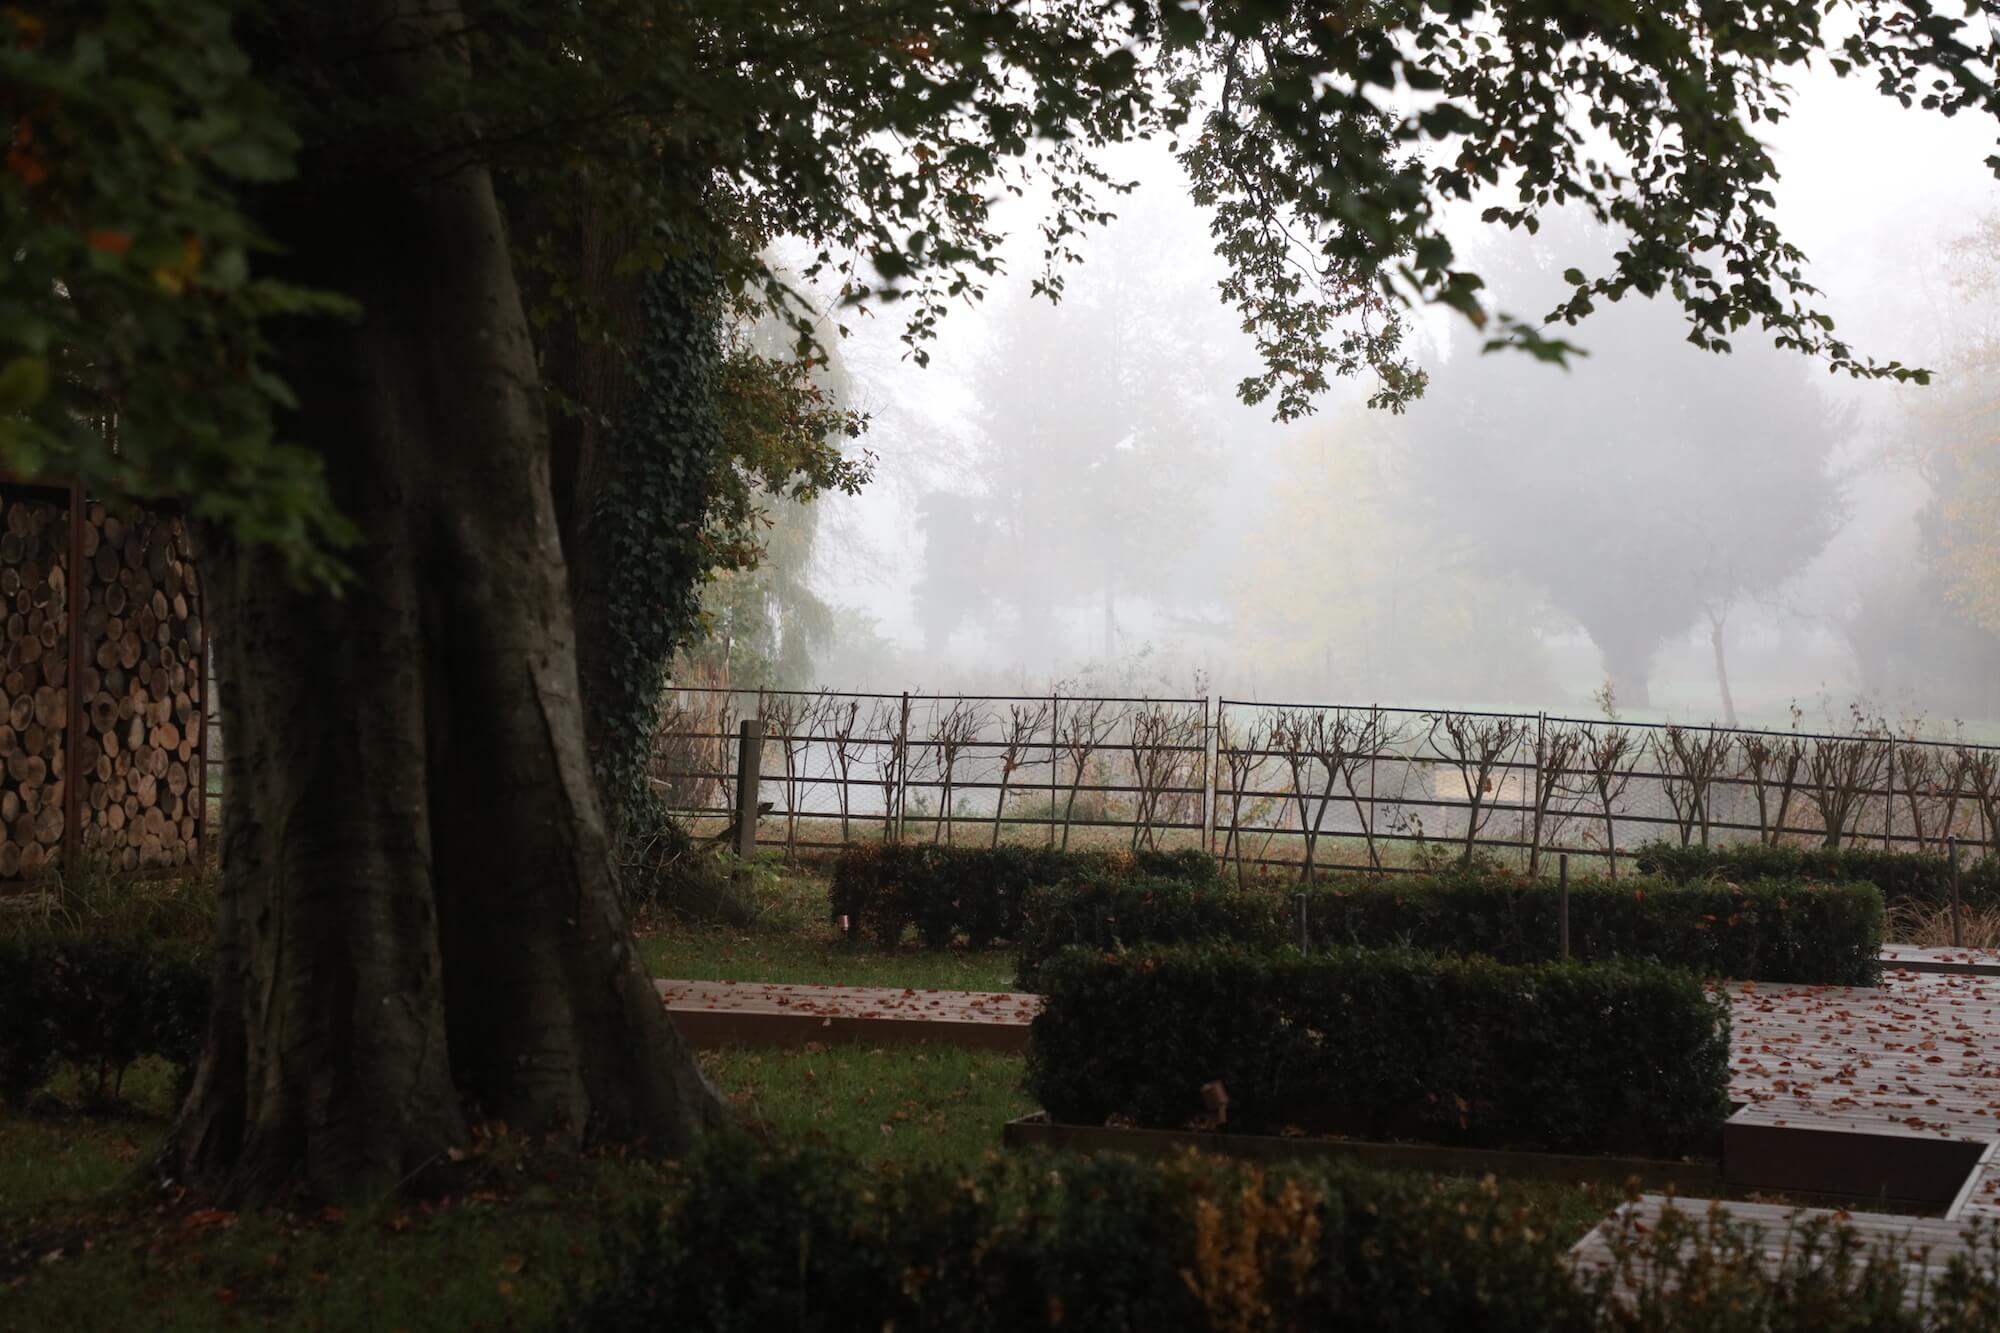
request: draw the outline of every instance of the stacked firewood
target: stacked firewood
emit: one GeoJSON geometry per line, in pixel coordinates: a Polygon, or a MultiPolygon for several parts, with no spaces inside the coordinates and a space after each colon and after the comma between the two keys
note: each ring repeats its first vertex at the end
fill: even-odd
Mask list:
{"type": "Polygon", "coordinates": [[[89,570],[82,616],[83,662],[77,677],[87,719],[78,744],[78,767],[84,776],[83,845],[86,855],[120,869],[184,865],[196,857],[197,811],[202,800],[203,635],[197,574],[188,552],[184,524],[176,517],[134,510],[111,514],[97,504],[87,506],[81,551],[89,570]]]}
{"type": "Polygon", "coordinates": [[[4,764],[4,779],[0,779],[0,821],[6,835],[0,842],[0,879],[33,875],[60,856],[64,829],[66,722],[69,715],[67,589],[68,514],[66,505],[9,500],[0,514],[0,597],[6,616],[5,672],[0,678],[0,764],[4,764]]]}
{"type": "Polygon", "coordinates": [[[30,875],[63,857],[65,787],[71,688],[76,693],[74,752],[79,848],[87,863],[124,871],[184,865],[197,858],[198,813],[203,797],[204,640],[198,580],[180,518],[128,507],[85,506],[80,538],[82,593],[78,655],[73,678],[69,674],[67,509],[8,500],[0,542],[0,584],[12,602],[4,683],[7,715],[0,737],[7,767],[0,802],[7,837],[0,845],[0,878],[30,875]]]}

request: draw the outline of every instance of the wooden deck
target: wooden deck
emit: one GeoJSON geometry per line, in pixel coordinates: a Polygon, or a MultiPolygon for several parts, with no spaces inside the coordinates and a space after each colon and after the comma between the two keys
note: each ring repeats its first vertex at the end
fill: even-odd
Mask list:
{"type": "MultiPolygon", "coordinates": [[[[2000,1221],[2000,979],[1962,954],[1939,961],[1956,967],[1892,967],[1877,988],[1730,985],[1726,990],[1732,1009],[1731,1098],[1744,1104],[1724,1128],[1724,1178],[1733,1189],[1881,1198],[1885,1209],[1832,1212],[1762,1204],[1681,1199],[1675,1206],[1699,1214],[1711,1208],[1760,1229],[1765,1262],[1775,1264],[1792,1230],[1804,1219],[1836,1217],[1874,1244],[1898,1246],[1912,1279],[1933,1280],[1955,1254],[1969,1253],[1968,1231],[2000,1221]],[[1886,1211],[1887,1205],[1932,1212],[1924,1218],[1886,1211]]],[[[1666,1199],[1648,1195],[1615,1215],[1579,1242],[1573,1253],[1585,1271],[1610,1264],[1614,1237],[1632,1224],[1655,1228],[1666,1199]]]]}
{"type": "Polygon", "coordinates": [[[1733,983],[1726,988],[1732,1009],[1731,1098],[1742,1105],[1722,1131],[1725,1178],[1734,1190],[1833,1195],[1878,1202],[1886,1208],[1941,1211],[1951,1205],[2000,1132],[2000,979],[1975,974],[1898,970],[1874,988],[1783,986],[1733,983]]]}
{"type": "MultiPolygon", "coordinates": [[[[1615,1248],[1619,1243],[1646,1245],[1648,1232],[1658,1232],[1663,1213],[1670,1207],[1700,1223],[1712,1212],[1753,1229],[1760,1263],[1768,1271],[1775,1269],[1795,1245],[1799,1226],[1817,1220],[1852,1228],[1871,1249],[1894,1252],[1906,1274],[1905,1304],[1914,1304],[1919,1294],[1941,1276],[1954,1256],[1973,1253],[1963,1220],[1899,1216],[1739,1202],[1722,1203],[1647,1195],[1621,1208],[1575,1245],[1571,1252],[1579,1272],[1588,1275],[1613,1267],[1615,1248]]],[[[1642,1257],[1628,1271],[1627,1287],[1650,1285],[1642,1257]]]]}
{"type": "Polygon", "coordinates": [[[1985,949],[1918,946],[1887,943],[1882,948],[1879,955],[1888,970],[1964,973],[2000,976],[2000,951],[1985,949]]]}
{"type": "Polygon", "coordinates": [[[1943,973],[1890,973],[1877,988],[1776,986],[1732,982],[1726,989],[1732,1006],[1731,1093],[1752,1119],[1773,1125],[1818,1124],[1873,1133],[1922,1135],[1980,1141],[2000,1137],[2000,978],[1943,973]]]}

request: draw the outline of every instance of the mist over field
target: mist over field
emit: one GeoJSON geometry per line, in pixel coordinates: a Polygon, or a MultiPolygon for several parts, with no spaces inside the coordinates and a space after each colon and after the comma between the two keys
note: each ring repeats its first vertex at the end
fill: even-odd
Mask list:
{"type": "MultiPolygon", "coordinates": [[[[833,342],[835,391],[870,420],[853,449],[874,455],[874,477],[858,495],[774,507],[769,560],[743,614],[743,587],[713,589],[715,644],[675,682],[867,691],[1213,693],[1246,700],[1510,709],[1763,726],[1847,726],[1855,708],[1902,726],[2000,736],[2000,559],[1987,538],[1999,474],[2000,205],[1975,127],[1904,113],[1833,79],[1808,82],[1772,146],[1783,174],[1776,220],[1803,249],[1844,335],[1864,354],[1937,371],[1929,388],[1852,381],[1745,328],[1726,357],[1692,348],[1677,304],[1631,297],[1557,333],[1584,350],[1564,369],[1512,352],[1481,354],[1482,332],[1444,310],[1420,312],[1411,351],[1431,377],[1427,393],[1401,415],[1366,407],[1367,383],[1336,382],[1308,418],[1284,424],[1237,396],[1258,352],[1216,290],[1225,268],[1167,146],[1142,144],[1107,159],[1113,175],[1139,182],[1113,223],[1082,238],[1059,305],[1028,291],[1040,262],[1037,198],[1009,202],[1010,271],[952,310],[919,366],[896,305],[835,313],[853,335],[833,342]]],[[[1540,316],[1557,297],[1565,268],[1602,266],[1617,240],[1582,216],[1564,216],[1531,237],[1483,226],[1469,209],[1455,241],[1506,311],[1540,316]]]]}

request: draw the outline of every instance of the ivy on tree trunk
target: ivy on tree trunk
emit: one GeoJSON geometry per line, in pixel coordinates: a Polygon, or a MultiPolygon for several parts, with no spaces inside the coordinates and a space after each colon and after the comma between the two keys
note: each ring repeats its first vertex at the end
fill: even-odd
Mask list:
{"type": "Polygon", "coordinates": [[[718,390],[722,355],[719,286],[712,263],[697,254],[669,255],[655,271],[632,278],[631,315],[629,356],[594,380],[598,386],[622,380],[607,397],[610,411],[589,403],[612,427],[590,452],[576,487],[571,587],[578,623],[578,647],[589,753],[615,838],[649,832],[663,821],[645,774],[671,656],[697,631],[701,582],[713,562],[702,537],[713,472],[722,447],[718,390]]]}

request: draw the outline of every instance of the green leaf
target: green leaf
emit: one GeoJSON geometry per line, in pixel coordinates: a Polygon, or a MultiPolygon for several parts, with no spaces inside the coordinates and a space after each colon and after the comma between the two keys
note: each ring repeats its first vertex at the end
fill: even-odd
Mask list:
{"type": "Polygon", "coordinates": [[[27,411],[41,401],[47,392],[49,384],[49,369],[47,361],[42,357],[23,356],[12,359],[0,373],[0,413],[18,413],[27,411]]]}

